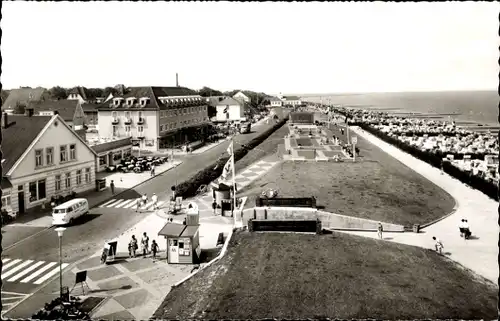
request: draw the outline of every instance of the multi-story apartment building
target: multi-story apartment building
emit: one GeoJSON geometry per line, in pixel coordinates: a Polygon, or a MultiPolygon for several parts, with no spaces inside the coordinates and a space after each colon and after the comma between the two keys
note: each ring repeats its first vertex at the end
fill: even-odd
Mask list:
{"type": "Polygon", "coordinates": [[[85,142],[59,115],[47,116],[14,116],[3,113],[2,118],[2,133],[3,137],[2,146],[3,157],[2,162],[3,171],[2,184],[2,209],[14,213],[22,213],[37,206],[49,204],[52,196],[65,196],[74,192],[79,193],[95,188],[95,170],[96,154],[85,142]]]}
{"type": "Polygon", "coordinates": [[[131,137],[133,144],[143,150],[157,151],[158,149],[181,145],[187,142],[202,139],[209,122],[208,118],[207,101],[192,90],[182,87],[132,87],[123,95],[114,97],[109,101],[98,106],[98,125],[100,138],[110,138],[131,137]]]}

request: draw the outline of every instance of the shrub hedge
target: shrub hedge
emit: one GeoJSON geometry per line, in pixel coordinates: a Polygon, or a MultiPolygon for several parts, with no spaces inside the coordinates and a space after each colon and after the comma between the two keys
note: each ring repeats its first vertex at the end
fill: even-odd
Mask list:
{"type": "MultiPolygon", "coordinates": [[[[208,185],[222,174],[223,167],[229,159],[229,156],[225,156],[201,170],[191,178],[177,185],[176,190],[176,194],[185,198],[191,197],[196,195],[198,188],[202,185],[208,185]]],[[[277,123],[257,137],[251,140],[248,144],[241,146],[234,146],[234,150],[235,162],[241,159],[251,150],[257,146],[270,136],[273,133],[280,128],[287,122],[287,117],[277,123]]]]}
{"type": "MultiPolygon", "coordinates": [[[[356,125],[379,138],[392,145],[397,147],[402,150],[421,160],[426,162],[435,167],[442,168],[444,172],[475,189],[479,190],[489,197],[497,201],[499,200],[499,186],[493,182],[489,182],[478,176],[474,175],[470,172],[463,171],[452,164],[448,161],[443,161],[443,158],[452,153],[443,153],[439,151],[433,152],[427,151],[423,151],[417,148],[388,135],[366,124],[360,123],[356,123],[356,125]]],[[[463,159],[463,154],[454,154],[455,158],[462,157],[463,159]]],[[[480,153],[475,156],[471,154],[472,158],[480,158],[480,153]]]]}

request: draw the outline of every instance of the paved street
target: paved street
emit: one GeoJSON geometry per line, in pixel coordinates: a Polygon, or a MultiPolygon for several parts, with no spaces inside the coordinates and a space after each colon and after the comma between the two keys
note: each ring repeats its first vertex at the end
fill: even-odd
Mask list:
{"type": "MultiPolygon", "coordinates": [[[[208,150],[204,153],[185,156],[181,165],[174,169],[157,175],[156,177],[118,195],[115,199],[108,192],[108,200],[103,200],[90,210],[89,214],[78,220],[65,231],[63,238],[62,260],[65,271],[72,269],[72,264],[92,255],[104,245],[105,241],[114,238],[135,225],[151,213],[149,206],[137,214],[132,204],[139,196],[145,193],[150,196],[155,192],[163,203],[171,194],[170,187],[191,177],[206,165],[214,162],[227,151],[229,140],[208,150]]],[[[21,295],[34,293],[45,284],[57,279],[58,272],[59,248],[58,237],[53,228],[44,228],[47,218],[42,217],[37,219],[39,225],[35,235],[22,241],[18,239],[12,242],[13,246],[4,250],[2,254],[2,260],[7,260],[3,269],[4,273],[11,273],[6,277],[2,277],[4,283],[2,291],[15,292],[21,295]],[[7,270],[5,266],[10,262],[14,262],[7,270]],[[18,268],[13,273],[8,270],[18,268]],[[29,274],[31,279],[26,279],[29,274]]],[[[16,317],[29,317],[39,306],[40,302],[47,302],[48,296],[44,299],[31,297],[16,308],[16,317]]],[[[272,121],[268,124],[264,122],[252,128],[252,132],[244,135],[237,135],[234,140],[236,145],[245,144],[273,125],[272,121]]],[[[28,224],[17,228],[23,230],[28,224]]]]}

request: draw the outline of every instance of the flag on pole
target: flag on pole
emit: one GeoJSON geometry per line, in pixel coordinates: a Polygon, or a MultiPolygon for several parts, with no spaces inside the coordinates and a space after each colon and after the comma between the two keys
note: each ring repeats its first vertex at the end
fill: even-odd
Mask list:
{"type": "Polygon", "coordinates": [[[235,156],[231,155],[230,159],[228,160],[223,169],[222,175],[221,176],[225,181],[232,169],[232,165],[233,161],[232,158],[235,156]]]}
{"type": "Polygon", "coordinates": [[[233,147],[234,143],[231,139],[231,142],[227,149],[227,151],[230,157],[231,156],[233,155],[233,151],[234,149],[233,147]]]}

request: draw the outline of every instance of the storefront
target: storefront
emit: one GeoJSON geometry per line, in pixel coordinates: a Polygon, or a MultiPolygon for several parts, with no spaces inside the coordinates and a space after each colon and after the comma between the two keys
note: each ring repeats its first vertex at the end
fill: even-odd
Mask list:
{"type": "Polygon", "coordinates": [[[124,139],[111,141],[95,142],[94,144],[90,143],[91,148],[98,154],[97,162],[96,167],[96,172],[101,172],[105,170],[108,166],[112,166],[116,164],[121,162],[121,160],[131,155],[132,153],[132,143],[129,137],[124,139]]]}
{"type": "Polygon", "coordinates": [[[160,149],[171,148],[178,148],[189,143],[201,140],[204,141],[208,133],[209,124],[205,124],[201,126],[186,127],[180,129],[173,132],[168,133],[158,138],[159,146],[160,149]]]}

